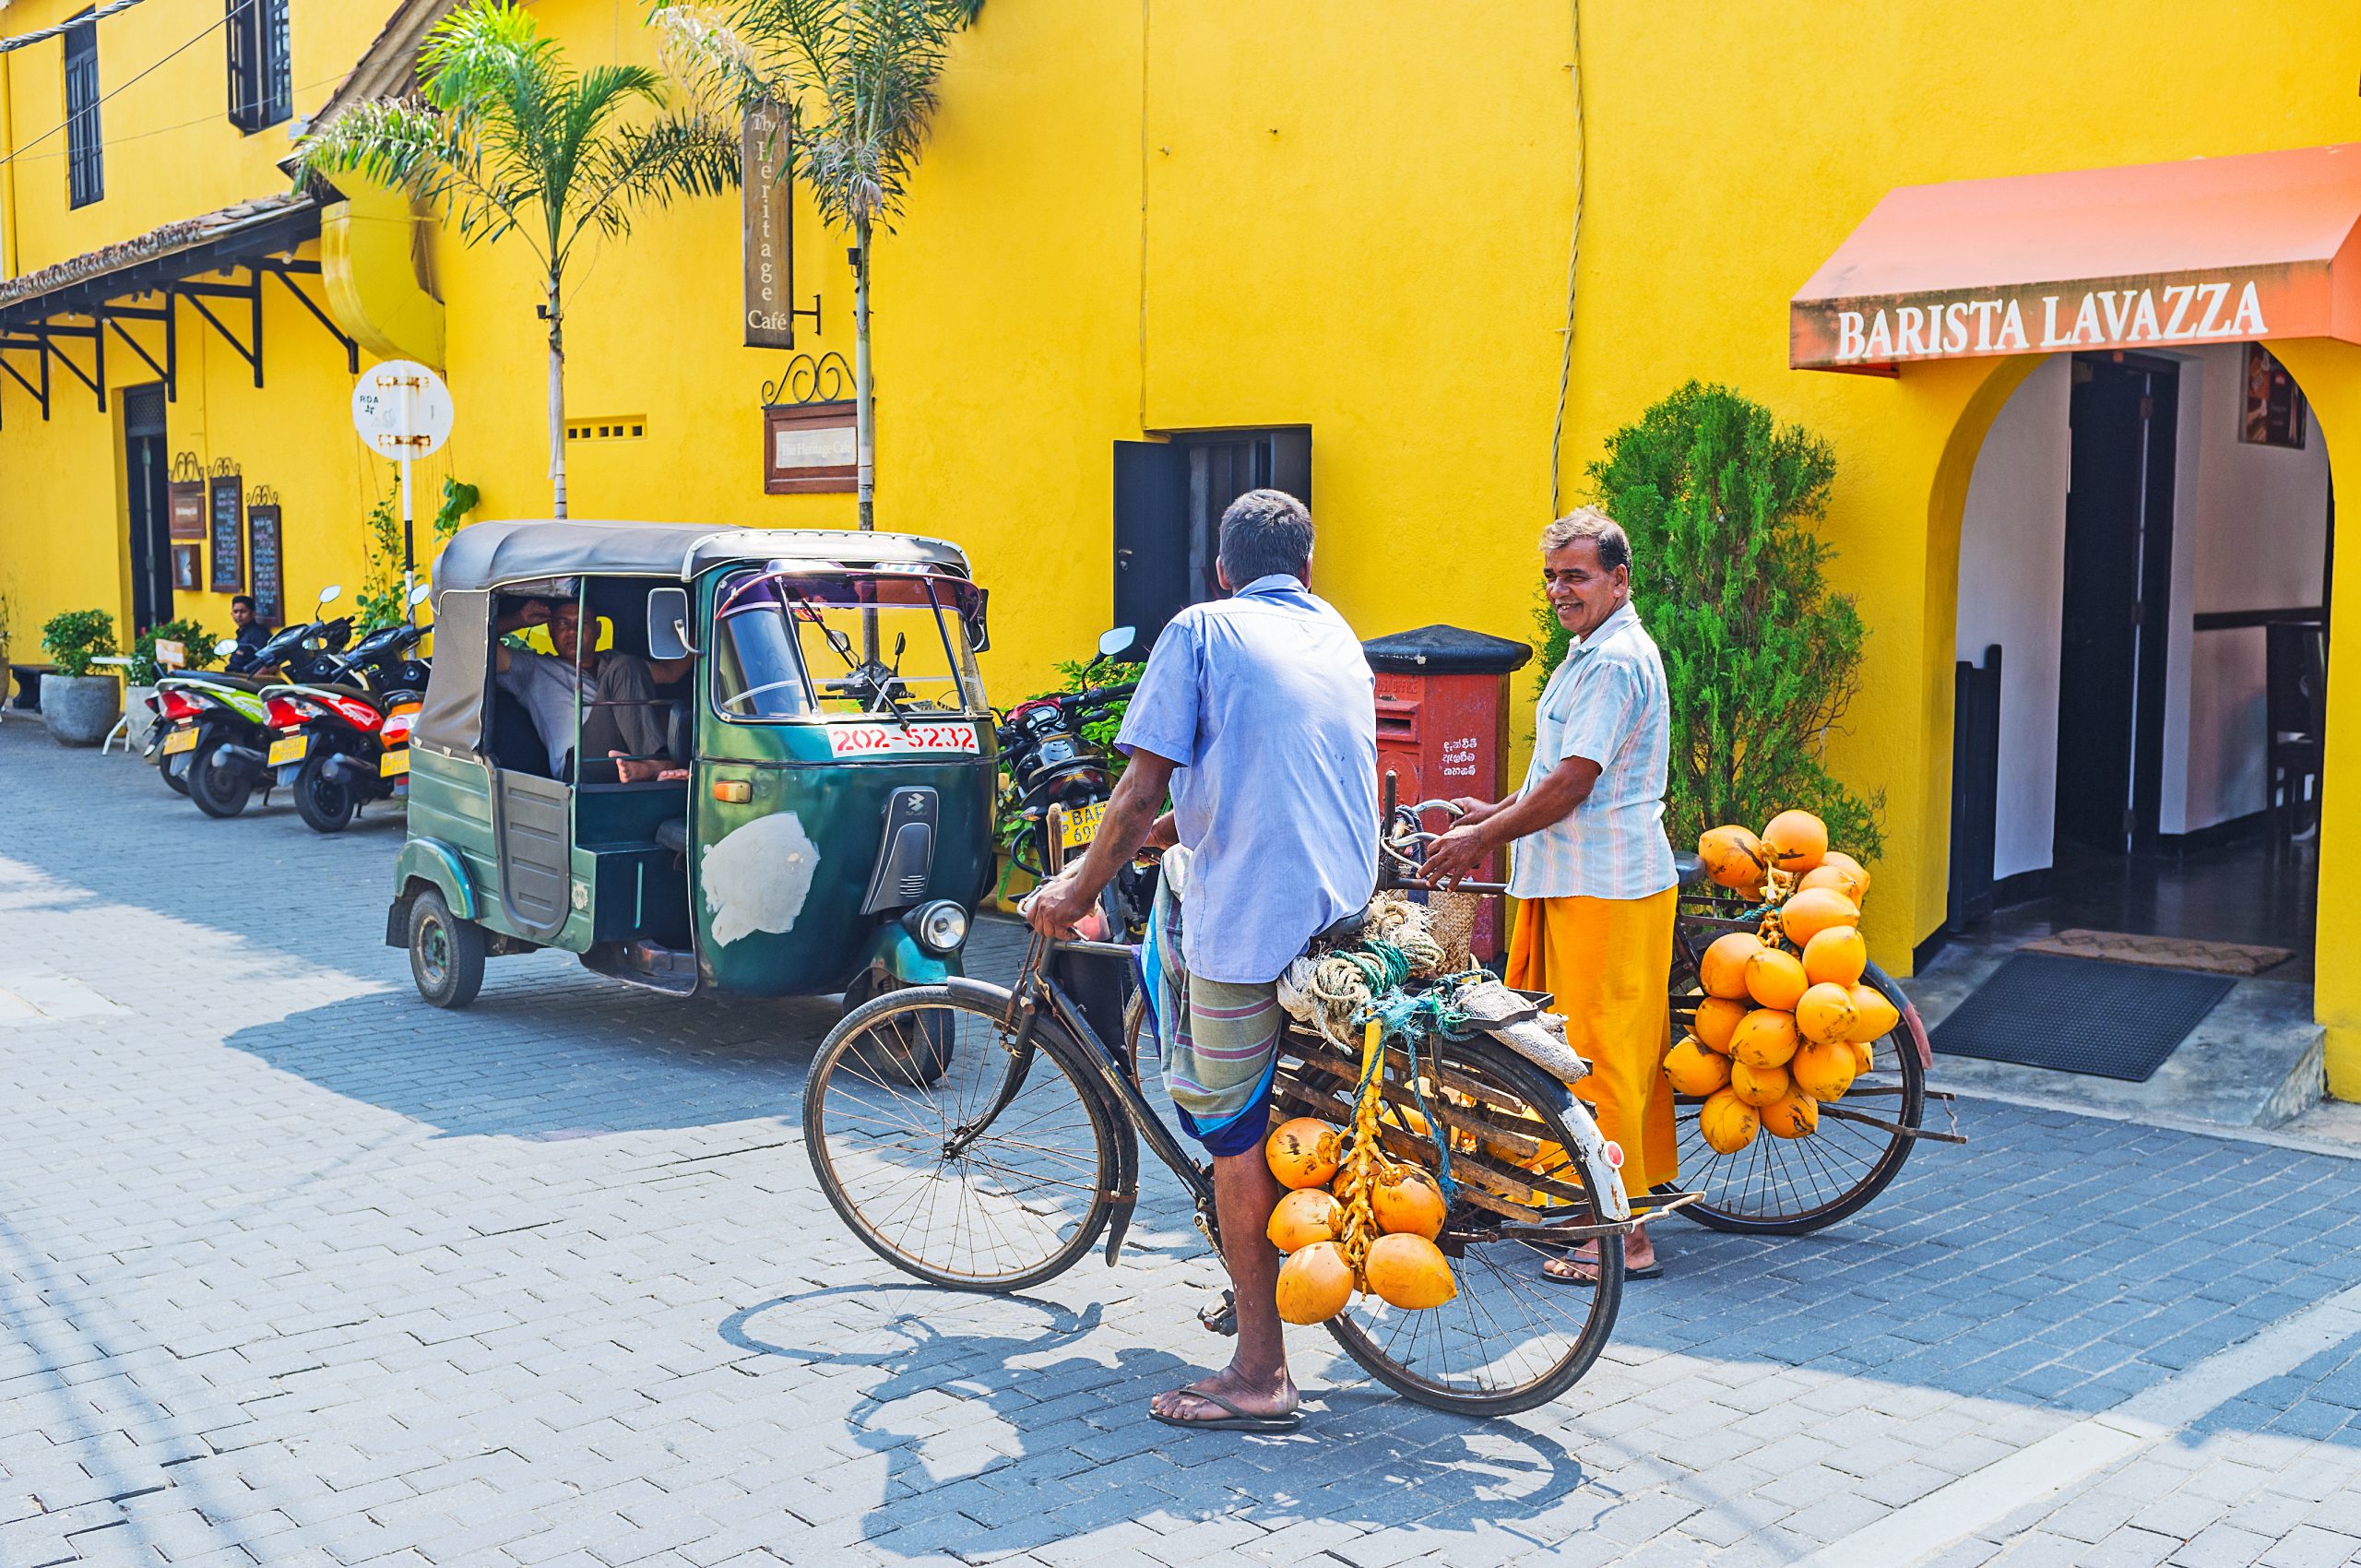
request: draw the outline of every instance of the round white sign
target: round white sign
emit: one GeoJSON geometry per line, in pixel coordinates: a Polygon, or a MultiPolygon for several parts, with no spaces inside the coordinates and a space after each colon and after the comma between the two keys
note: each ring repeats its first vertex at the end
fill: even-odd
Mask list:
{"type": "Polygon", "coordinates": [[[350,400],[353,422],[362,440],[382,455],[392,458],[422,458],[441,448],[452,432],[454,410],[448,387],[432,369],[416,362],[397,360],[378,363],[362,373],[350,400]]]}

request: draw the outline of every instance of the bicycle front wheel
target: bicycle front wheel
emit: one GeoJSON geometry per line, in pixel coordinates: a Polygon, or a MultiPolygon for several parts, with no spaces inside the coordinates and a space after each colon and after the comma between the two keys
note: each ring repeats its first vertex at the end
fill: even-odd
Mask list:
{"type": "MultiPolygon", "coordinates": [[[[1418,1081],[1427,1109],[1449,1129],[1456,1194],[1438,1241],[1451,1265],[1458,1294],[1441,1308],[1404,1312],[1370,1294],[1358,1297],[1327,1325],[1347,1355],[1384,1384],[1421,1404],[1468,1416],[1494,1416],[1531,1409],[1559,1396],[1588,1371],[1608,1341],[1619,1308],[1625,1265],[1620,1235],[1608,1237],[1595,1289],[1546,1277],[1543,1265],[1571,1251],[1568,1243],[1547,1239],[1548,1229],[1596,1224],[1604,1215],[1603,1196],[1570,1149],[1578,1146],[1572,1122],[1587,1114],[1562,1088],[1516,1054],[1487,1039],[1439,1040],[1419,1053],[1418,1081]]],[[[1281,1079],[1281,1114],[1310,1114],[1348,1125],[1358,1064],[1324,1045],[1296,1035],[1281,1079]]],[[[1395,1158],[1438,1170],[1440,1152],[1410,1085],[1406,1054],[1388,1050],[1382,1118],[1386,1150],[1395,1158]]]]}
{"type": "Polygon", "coordinates": [[[814,1061],[804,1094],[804,1133],[815,1175],[833,1207],[863,1243],[895,1266],[932,1284],[967,1290],[1011,1292],[1055,1277],[1089,1251],[1109,1214],[1109,1178],[1116,1161],[1115,1123],[1095,1080],[1062,1034],[1045,1023],[1021,1043],[1008,1010],[983,987],[919,987],[893,991],[855,1008],[831,1031],[814,1061]],[[913,1085],[906,1064],[921,1050],[944,1055],[944,1069],[930,1082],[913,1085]]]}

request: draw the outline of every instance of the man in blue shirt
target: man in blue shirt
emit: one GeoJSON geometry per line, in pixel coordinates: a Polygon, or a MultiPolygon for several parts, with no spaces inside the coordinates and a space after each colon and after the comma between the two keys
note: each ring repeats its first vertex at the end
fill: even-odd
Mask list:
{"type": "Polygon", "coordinates": [[[1034,896],[1027,916],[1038,931],[1062,935],[1084,917],[1116,872],[1147,844],[1179,844],[1185,853],[1186,926],[1179,944],[1177,1016],[1164,1020],[1168,1087],[1189,1131],[1213,1153],[1217,1215],[1238,1312],[1238,1348],[1228,1370],[1153,1401],[1153,1416],[1172,1425],[1271,1431],[1295,1426],[1298,1394],[1288,1375],[1274,1291],[1278,1260],[1264,1233],[1280,1192],[1263,1153],[1273,1069],[1284,1022],[1275,981],[1318,933],[1364,908],[1375,883],[1378,821],[1373,678],[1352,629],[1308,588],[1313,526],[1300,501],[1269,489],[1240,497],[1222,517],[1216,574],[1231,599],[1185,609],[1157,639],[1116,742],[1131,759],[1086,857],[1034,896]],[[1159,816],[1169,789],[1173,811],[1159,816]]]}

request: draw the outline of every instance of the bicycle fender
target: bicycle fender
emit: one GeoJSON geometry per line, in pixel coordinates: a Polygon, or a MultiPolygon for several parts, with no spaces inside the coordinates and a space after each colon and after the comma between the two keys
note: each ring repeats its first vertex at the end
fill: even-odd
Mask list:
{"type": "Polygon", "coordinates": [[[1120,1251],[1134,1215],[1139,1185],[1140,1159],[1138,1140],[1128,1120],[1117,1120],[1115,1183],[1109,1197],[1111,1207],[1104,1253],[1107,1265],[1111,1267],[1117,1264],[1120,1251]]]}
{"type": "Polygon", "coordinates": [[[1584,1101],[1571,1097],[1563,1117],[1577,1144],[1574,1152],[1605,1199],[1604,1220],[1621,1221],[1631,1218],[1631,1201],[1623,1182],[1619,1166],[1609,1155],[1607,1142],[1584,1101]]]}

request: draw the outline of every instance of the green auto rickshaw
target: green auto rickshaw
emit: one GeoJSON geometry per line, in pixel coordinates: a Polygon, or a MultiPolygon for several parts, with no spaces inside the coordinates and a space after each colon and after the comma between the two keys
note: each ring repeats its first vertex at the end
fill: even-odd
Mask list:
{"type": "MultiPolygon", "coordinates": [[[[463,1007],[478,993],[486,956],[561,947],[603,976],[674,994],[845,995],[848,1007],[894,988],[957,975],[972,913],[992,886],[996,735],[973,655],[987,645],[986,598],[955,545],[911,535],[615,522],[504,521],[468,527],[445,550],[434,572],[435,658],[409,744],[409,835],[398,857],[386,940],[407,950],[419,992],[436,1006],[463,1007]],[[543,625],[552,651],[528,649],[515,634],[543,625]]],[[[909,1063],[914,1078],[932,1078],[942,1061],[909,1063]]]]}

